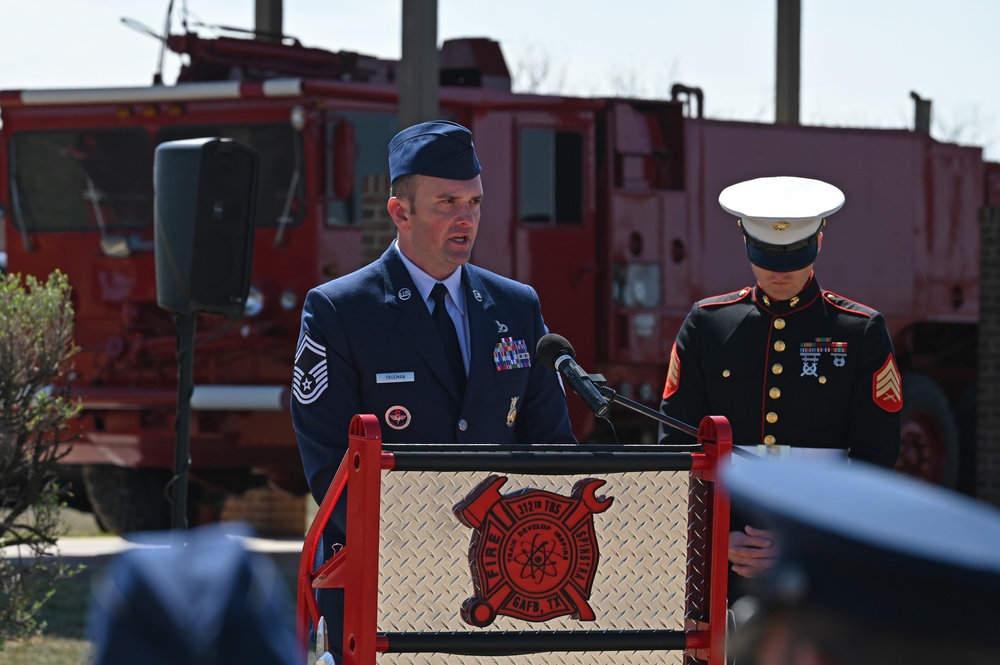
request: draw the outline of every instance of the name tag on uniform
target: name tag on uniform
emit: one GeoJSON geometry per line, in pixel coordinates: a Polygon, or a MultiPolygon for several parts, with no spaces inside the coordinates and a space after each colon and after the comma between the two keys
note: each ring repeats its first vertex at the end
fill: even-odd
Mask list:
{"type": "Polygon", "coordinates": [[[378,384],[387,383],[414,382],[414,372],[390,372],[376,374],[376,381],[378,384]]]}

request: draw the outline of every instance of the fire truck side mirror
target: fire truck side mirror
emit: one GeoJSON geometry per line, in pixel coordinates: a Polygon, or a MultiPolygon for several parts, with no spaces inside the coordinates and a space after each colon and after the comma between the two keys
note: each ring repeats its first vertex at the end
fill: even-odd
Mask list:
{"type": "Polygon", "coordinates": [[[333,129],[331,150],[333,155],[333,195],[338,200],[343,200],[353,196],[355,181],[356,145],[356,136],[354,124],[345,119],[337,122],[333,129]]]}
{"type": "Polygon", "coordinates": [[[252,264],[255,207],[259,162],[259,154],[250,147],[228,139],[200,138],[162,143],[156,149],[154,159],[154,217],[157,302],[161,308],[180,314],[192,314],[199,311],[220,314],[236,320],[242,315],[249,289],[252,264]]]}

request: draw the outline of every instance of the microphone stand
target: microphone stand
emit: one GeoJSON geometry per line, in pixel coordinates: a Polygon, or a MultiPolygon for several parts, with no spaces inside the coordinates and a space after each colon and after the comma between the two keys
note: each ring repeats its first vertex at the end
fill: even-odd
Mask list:
{"type": "Polygon", "coordinates": [[[601,374],[588,374],[588,377],[602,395],[612,403],[617,403],[632,410],[697,438],[699,432],[698,428],[666,415],[659,411],[650,408],[642,404],[618,394],[615,390],[606,385],[606,378],[601,374]]]}
{"type": "MultiPolygon", "coordinates": [[[[661,423],[698,438],[699,429],[664,414],[660,411],[652,409],[642,404],[618,394],[615,390],[606,385],[606,378],[600,374],[588,374],[588,376],[600,393],[611,403],[617,403],[645,416],[656,420],[661,423]]],[[[732,451],[734,455],[750,458],[756,458],[756,455],[743,450],[734,445],[732,451]]]]}

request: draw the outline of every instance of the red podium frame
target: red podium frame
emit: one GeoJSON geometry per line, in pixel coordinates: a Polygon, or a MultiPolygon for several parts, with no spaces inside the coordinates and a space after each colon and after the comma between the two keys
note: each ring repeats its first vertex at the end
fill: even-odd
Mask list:
{"type": "MultiPolygon", "coordinates": [[[[382,471],[392,471],[396,462],[394,454],[382,450],[381,429],[376,415],[355,415],[350,425],[348,450],[307,533],[300,560],[297,584],[296,638],[306,658],[310,623],[317,626],[320,616],[314,593],[315,588],[343,588],[345,607],[343,633],[343,661],[345,665],[374,665],[377,653],[390,652],[389,638],[378,634],[378,597],[381,481],[382,471]],[[316,570],[312,570],[324,527],[331,515],[335,505],[349,484],[351,488],[347,501],[347,544],[316,570]]],[[[706,504],[709,525],[696,549],[703,553],[697,564],[707,566],[706,586],[692,619],[690,591],[682,646],[689,662],[693,659],[713,665],[724,665],[727,612],[728,541],[730,509],[728,498],[717,486],[719,464],[728,462],[732,449],[732,435],[728,420],[719,416],[707,416],[699,425],[698,442],[702,452],[691,453],[691,475],[702,482],[704,490],[698,500],[706,504]]],[[[689,565],[692,546],[689,533],[689,565]]]]}

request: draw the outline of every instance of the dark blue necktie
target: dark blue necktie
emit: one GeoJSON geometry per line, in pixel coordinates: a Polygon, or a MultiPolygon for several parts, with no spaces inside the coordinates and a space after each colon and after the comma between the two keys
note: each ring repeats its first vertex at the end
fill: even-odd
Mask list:
{"type": "Polygon", "coordinates": [[[431,298],[436,302],[432,313],[432,318],[438,330],[450,368],[460,392],[464,391],[466,375],[463,357],[459,343],[455,325],[446,309],[445,300],[447,289],[443,283],[436,283],[431,292],[431,298]]]}

